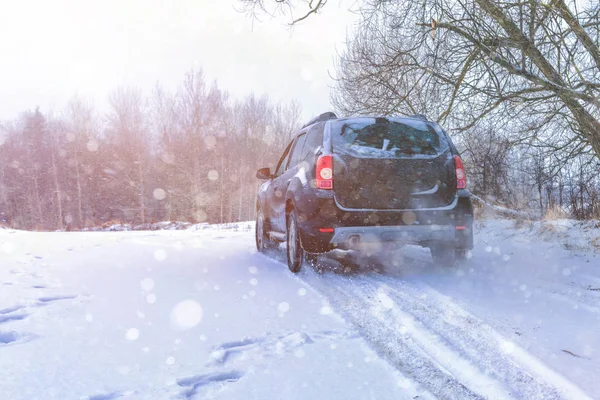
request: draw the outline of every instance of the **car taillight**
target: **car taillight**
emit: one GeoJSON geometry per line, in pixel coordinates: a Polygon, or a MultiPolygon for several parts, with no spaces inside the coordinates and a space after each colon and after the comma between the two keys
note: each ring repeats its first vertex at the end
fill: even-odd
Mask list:
{"type": "Polygon", "coordinates": [[[333,189],[333,174],[332,155],[325,155],[318,158],[316,172],[316,182],[317,188],[322,189],[333,189]]]}
{"type": "Polygon", "coordinates": [[[463,162],[461,158],[455,154],[454,158],[456,171],[457,185],[457,189],[465,189],[466,187],[466,174],[463,162]]]}

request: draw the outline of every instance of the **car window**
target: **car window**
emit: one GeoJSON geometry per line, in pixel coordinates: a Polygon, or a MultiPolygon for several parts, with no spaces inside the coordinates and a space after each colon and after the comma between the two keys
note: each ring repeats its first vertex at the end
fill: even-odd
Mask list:
{"type": "Polygon", "coordinates": [[[287,165],[287,162],[289,158],[289,152],[293,142],[290,142],[283,154],[278,164],[275,172],[275,176],[279,176],[284,172],[287,165]]]}
{"type": "Polygon", "coordinates": [[[322,146],[323,140],[323,131],[324,123],[320,123],[315,125],[307,132],[306,139],[302,153],[301,160],[306,160],[309,154],[312,154],[316,148],[322,146]]]}
{"type": "Polygon", "coordinates": [[[336,150],[347,152],[359,157],[404,158],[417,156],[434,156],[440,154],[449,147],[440,128],[430,122],[408,119],[374,118],[360,118],[335,122],[332,138],[336,150]]]}
{"type": "Polygon", "coordinates": [[[305,141],[306,141],[307,134],[303,134],[299,136],[294,145],[293,151],[291,153],[289,165],[289,167],[292,167],[298,164],[302,159],[302,155],[305,141]]]}

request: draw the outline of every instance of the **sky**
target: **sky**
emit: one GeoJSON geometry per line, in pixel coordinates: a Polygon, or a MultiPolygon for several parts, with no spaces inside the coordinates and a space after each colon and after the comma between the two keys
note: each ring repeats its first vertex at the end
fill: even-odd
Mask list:
{"type": "Polygon", "coordinates": [[[258,94],[267,93],[273,101],[297,99],[302,105],[305,119],[330,109],[330,91],[336,54],[343,50],[346,34],[354,19],[343,0],[331,1],[321,13],[290,29],[286,24],[290,19],[265,17],[259,22],[238,11],[240,4],[235,0],[5,0],[0,0],[0,55],[0,121],[15,118],[22,112],[39,106],[42,111],[60,111],[74,95],[89,100],[100,110],[106,110],[109,93],[121,86],[134,86],[149,94],[157,82],[169,89],[175,89],[181,82],[185,73],[194,68],[202,68],[208,79],[215,80],[234,97],[241,97],[251,92],[258,94]]]}

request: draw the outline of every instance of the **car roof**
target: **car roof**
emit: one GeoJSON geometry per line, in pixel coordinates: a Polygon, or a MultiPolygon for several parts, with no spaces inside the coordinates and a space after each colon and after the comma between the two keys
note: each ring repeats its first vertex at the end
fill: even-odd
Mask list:
{"type": "Polygon", "coordinates": [[[387,119],[395,121],[409,120],[413,120],[431,123],[436,123],[433,121],[431,121],[424,116],[419,114],[415,115],[407,116],[385,115],[362,115],[352,116],[334,119],[329,121],[346,121],[350,120],[371,119],[387,119]]]}

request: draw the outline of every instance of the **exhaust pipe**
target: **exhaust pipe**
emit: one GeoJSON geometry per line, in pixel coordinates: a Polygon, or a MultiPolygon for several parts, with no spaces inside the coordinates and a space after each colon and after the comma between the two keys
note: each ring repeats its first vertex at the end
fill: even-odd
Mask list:
{"type": "Polygon", "coordinates": [[[357,247],[360,242],[360,236],[358,235],[350,235],[347,240],[348,243],[351,248],[356,247],[357,247]]]}

